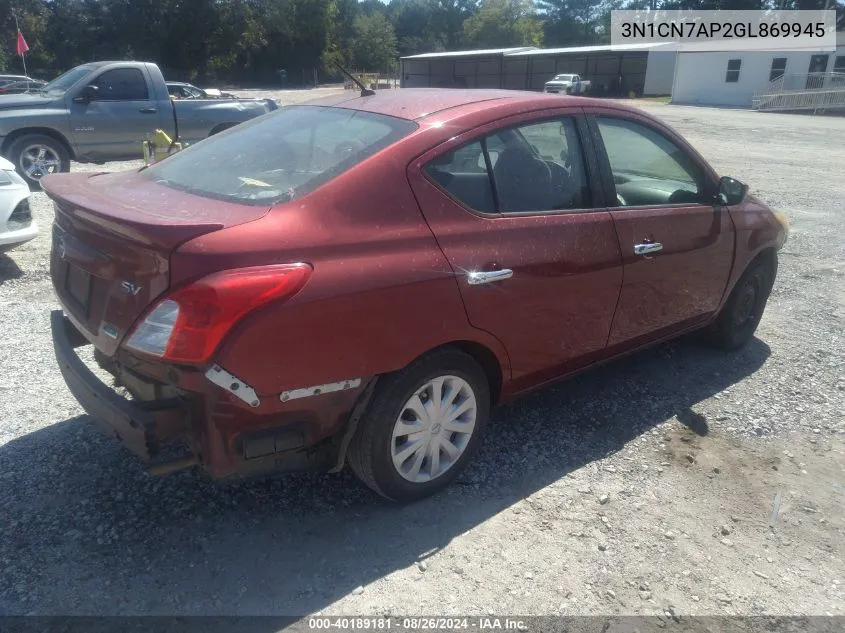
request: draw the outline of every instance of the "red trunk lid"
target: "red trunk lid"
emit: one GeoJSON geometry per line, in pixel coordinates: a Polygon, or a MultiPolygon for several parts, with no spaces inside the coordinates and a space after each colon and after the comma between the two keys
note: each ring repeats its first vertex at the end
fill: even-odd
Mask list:
{"type": "Polygon", "coordinates": [[[45,177],[42,181],[43,189],[56,205],[50,266],[53,285],[67,315],[96,347],[107,354],[113,354],[135,321],[148,306],[170,286],[169,255],[178,246],[195,237],[230,226],[258,219],[267,213],[268,207],[233,204],[184,193],[148,180],[136,172],[120,172],[111,174],[62,174],[45,177]]]}

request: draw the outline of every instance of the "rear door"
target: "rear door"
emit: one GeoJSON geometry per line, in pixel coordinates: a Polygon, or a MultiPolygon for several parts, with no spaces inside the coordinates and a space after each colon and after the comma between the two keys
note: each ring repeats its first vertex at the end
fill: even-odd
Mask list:
{"type": "Polygon", "coordinates": [[[606,196],[610,203],[624,263],[624,282],[608,345],[642,342],[661,337],[704,321],[716,310],[727,284],[734,256],[734,227],[726,208],[715,204],[716,182],[713,172],[679,140],[641,116],[609,110],[589,117],[606,185],[606,196]]]}
{"type": "Polygon", "coordinates": [[[88,103],[69,102],[71,129],[79,154],[93,160],[118,160],[142,157],[141,142],[162,125],[163,119],[149,82],[146,70],[139,67],[110,68],[93,77],[89,83],[98,87],[98,94],[96,99],[88,103]]]}
{"type": "Polygon", "coordinates": [[[495,335],[505,346],[510,356],[515,392],[585,364],[605,347],[622,280],[621,258],[611,216],[604,207],[603,194],[597,186],[597,165],[591,149],[588,131],[580,109],[570,108],[512,117],[458,136],[415,161],[409,168],[409,179],[425,216],[452,267],[472,325],[495,335]]]}

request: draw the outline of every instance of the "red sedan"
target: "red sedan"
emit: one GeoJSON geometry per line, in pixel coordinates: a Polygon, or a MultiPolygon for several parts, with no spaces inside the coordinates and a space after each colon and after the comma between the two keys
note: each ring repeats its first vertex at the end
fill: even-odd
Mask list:
{"type": "Polygon", "coordinates": [[[413,500],[442,488],[457,476],[479,447],[492,406],[603,361],[700,328],[714,344],[729,350],[743,346],[755,333],[776,276],[777,252],[788,235],[786,220],[749,194],[742,182],[720,177],[681,136],[645,113],[606,101],[509,91],[419,89],[356,97],[342,95],[278,111],[221,133],[136,172],[49,175],[42,185],[55,204],[51,274],[62,308],[51,316],[56,354],[69,389],[88,412],[159,473],[199,465],[215,479],[277,469],[319,468],[336,472],[347,463],[371,489],[393,500],[413,500]],[[98,361],[130,395],[126,398],[98,379],[73,349],[92,343],[98,361]],[[175,442],[185,455],[162,462],[162,449],[175,442]]]}

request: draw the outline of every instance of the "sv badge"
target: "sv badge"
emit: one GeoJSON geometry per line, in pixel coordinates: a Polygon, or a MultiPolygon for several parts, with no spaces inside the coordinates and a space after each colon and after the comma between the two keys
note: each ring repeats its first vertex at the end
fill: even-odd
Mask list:
{"type": "Polygon", "coordinates": [[[124,280],[121,284],[121,289],[133,296],[137,296],[140,292],[142,290],[142,286],[138,285],[132,283],[124,280]]]}

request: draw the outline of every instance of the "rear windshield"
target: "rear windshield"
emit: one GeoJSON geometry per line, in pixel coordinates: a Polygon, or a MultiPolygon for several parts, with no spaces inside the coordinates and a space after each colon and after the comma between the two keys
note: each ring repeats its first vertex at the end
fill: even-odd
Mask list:
{"type": "Polygon", "coordinates": [[[289,200],[306,194],[416,129],[418,125],[407,120],[349,109],[315,106],[290,106],[217,134],[144,169],[141,173],[163,185],[206,197],[250,204],[270,204],[289,200]]]}

